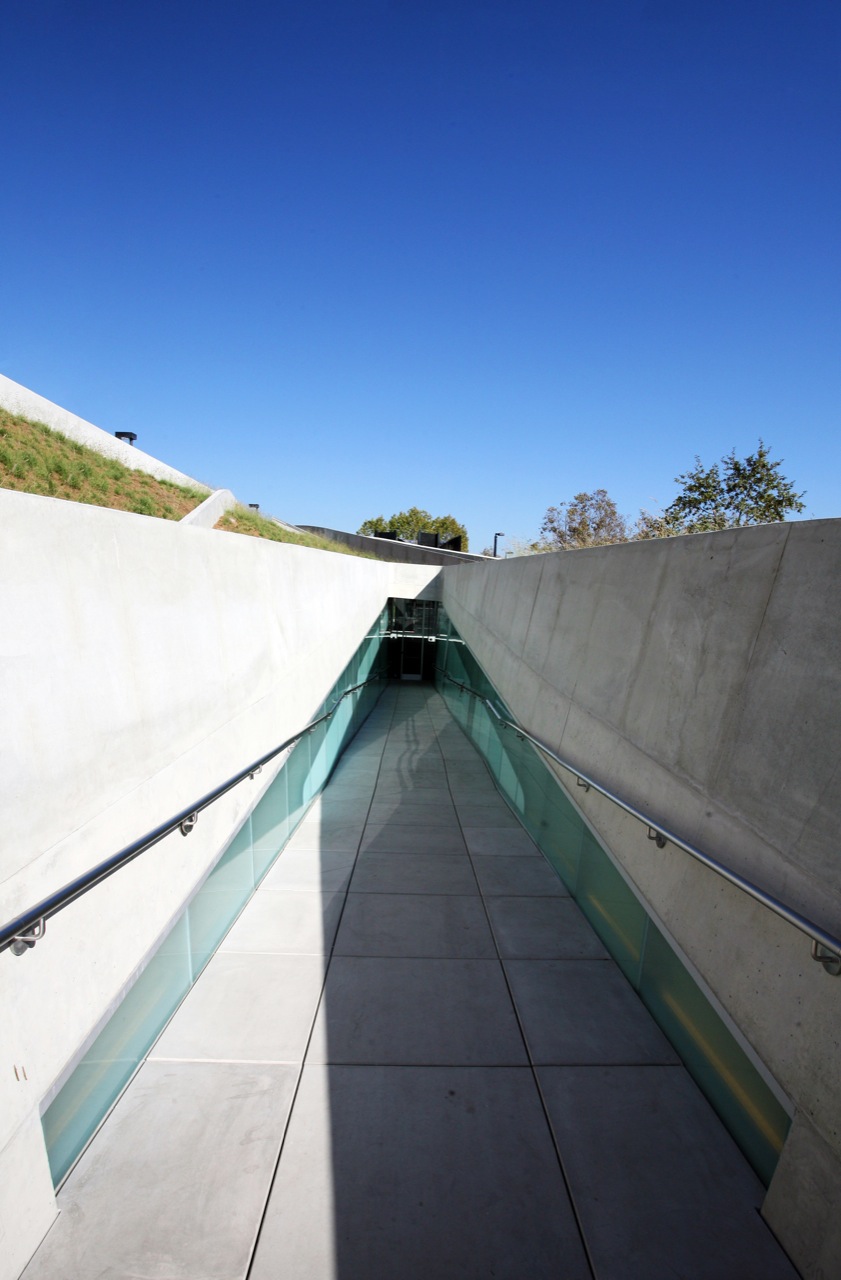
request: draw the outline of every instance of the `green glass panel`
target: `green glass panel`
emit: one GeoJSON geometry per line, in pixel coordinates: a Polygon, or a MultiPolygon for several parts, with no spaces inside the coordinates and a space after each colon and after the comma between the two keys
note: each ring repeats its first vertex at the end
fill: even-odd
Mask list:
{"type": "MultiPolygon", "coordinates": [[[[479,750],[490,760],[496,780],[533,838],[569,889],[613,957],[635,987],[763,1181],[770,1180],[790,1124],[787,1113],[653,922],[642,904],[572,804],[540,753],[509,731],[503,738],[495,730],[495,719],[481,702],[460,691],[438,672],[438,688],[450,710],[479,750]]],[[[502,714],[508,714],[473,657],[463,645],[449,643],[442,647],[442,669],[493,701],[502,714]]],[[[442,609],[441,628],[450,636],[457,634],[442,609]]]]}
{"type": "Polygon", "coordinates": [[[639,975],[647,916],[643,907],[589,829],[585,828],[582,839],[578,877],[575,892],[577,902],[597,933],[631,982],[636,985],[639,975]]]}
{"type": "MultiPolygon", "coordinates": [[[[332,718],[299,743],[168,936],[127,993],[123,1001],[43,1116],[43,1125],[54,1181],[61,1181],[137,1067],[303,815],[311,798],[321,789],[342,750],[379,699],[383,685],[372,684],[343,700],[332,718]]],[[[383,666],[383,638],[389,613],[385,609],[314,718],[330,707],[345,688],[367,678],[383,666]]]]}
{"type": "Polygon", "coordinates": [[[43,1128],[54,1184],[60,1182],[85,1146],[190,987],[191,979],[186,921],[181,917],[162,945],[149,962],[42,1117],[43,1128]]]}
{"type": "Polygon", "coordinates": [[[545,798],[547,784],[552,781],[543,763],[539,760],[530,744],[516,735],[511,729],[504,731],[501,739],[506,749],[513,779],[508,786],[503,788],[510,797],[516,809],[524,815],[528,815],[541,811],[545,798]]]}
{"type": "Polygon", "coordinates": [[[449,665],[448,668],[448,674],[457,680],[467,683],[467,673],[463,659],[464,652],[458,645],[450,645],[448,652],[449,665]]]}
{"type": "Polygon", "coordinates": [[[283,767],[253,811],[251,819],[252,829],[252,843],[255,879],[258,884],[290,834],[287,793],[287,772],[283,767]]]}
{"type": "Polygon", "coordinates": [[[190,936],[190,949],[194,979],[211,957],[219,943],[255,887],[254,865],[252,855],[251,822],[248,818],[187,908],[190,936]]]}
{"type": "Polygon", "coordinates": [[[300,767],[303,771],[302,784],[302,792],[304,809],[306,809],[319,789],[314,784],[312,766],[314,739],[314,735],[308,733],[299,743],[295,750],[300,759],[300,767]]]}
{"type": "Polygon", "coordinates": [[[574,891],[578,880],[581,852],[586,826],[564,795],[557,783],[550,779],[551,790],[545,791],[537,822],[538,830],[532,833],[537,843],[570,891],[574,891]]]}
{"type": "Polygon", "coordinates": [[[459,694],[456,689],[455,696],[460,721],[483,755],[488,755],[491,741],[491,727],[489,713],[475,700],[469,698],[467,694],[459,694]]]}
{"type": "Polygon", "coordinates": [[[335,712],[329,723],[327,735],[326,752],[329,763],[330,770],[346,744],[350,739],[356,726],[357,710],[364,695],[364,691],[358,691],[344,699],[335,712]]]}
{"type": "Polygon", "coordinates": [[[327,758],[329,751],[328,739],[330,722],[324,722],[308,735],[309,743],[310,766],[307,776],[305,792],[308,799],[321,790],[329,775],[329,771],[327,758]]]}
{"type": "Polygon", "coordinates": [[[500,736],[497,726],[491,723],[489,717],[480,704],[473,703],[476,708],[475,715],[484,717],[487,725],[487,735],[486,744],[483,751],[492,774],[497,784],[506,794],[514,779],[500,736]]]}
{"type": "Polygon", "coordinates": [[[790,1119],[777,1099],[658,929],[650,922],[639,989],[642,997],[701,1088],[765,1184],[769,1185],[790,1125],[790,1119]]]}
{"type": "Polygon", "coordinates": [[[290,832],[296,827],[306,807],[306,776],[309,768],[308,742],[304,739],[292,751],[284,767],[287,777],[287,795],[289,828],[290,832]]]}

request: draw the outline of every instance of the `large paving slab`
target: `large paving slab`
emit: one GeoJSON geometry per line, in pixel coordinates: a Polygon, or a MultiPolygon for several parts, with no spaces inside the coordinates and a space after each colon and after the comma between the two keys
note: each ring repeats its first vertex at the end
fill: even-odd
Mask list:
{"type": "Polygon", "coordinates": [[[538,1075],[574,1199],[595,1264],[598,1280],[647,1280],[654,1276],[679,1276],[699,1280],[792,1280],[798,1276],[758,1213],[765,1190],[682,1067],[618,1066],[614,1067],[540,1067],[538,1075]]]}
{"type": "Polygon", "coordinates": [[[356,862],[356,853],[347,851],[292,850],[287,847],[276,861],[261,884],[261,891],[308,892],[330,894],[346,889],[356,862]]]}
{"type": "Polygon", "coordinates": [[[26,1280],[278,1280],[443,1280],[485,1277],[537,1280],[783,1280],[795,1274],[756,1213],[762,1189],[554,872],[518,822],[437,693],[418,686],[389,690],[195,985],[61,1193],[61,1212],[26,1280]]]}
{"type": "Polygon", "coordinates": [[[473,894],[479,892],[471,862],[465,853],[453,855],[425,854],[394,854],[362,853],[358,859],[350,885],[352,892],[361,893],[473,894]]]}
{"type": "Polygon", "coordinates": [[[453,798],[446,781],[446,776],[438,774],[414,776],[407,773],[398,773],[389,771],[381,774],[377,781],[374,794],[377,801],[397,795],[404,796],[411,793],[415,800],[423,799],[420,793],[428,791],[435,792],[443,801],[452,802],[453,798]]]}
{"type": "Polygon", "coordinates": [[[528,1069],[307,1067],[304,1074],[251,1273],[251,1280],[426,1280],[491,1277],[499,1280],[590,1280],[590,1272],[531,1073],[528,1069]]]}
{"type": "Polygon", "coordinates": [[[219,952],[210,962],[150,1054],[150,1058],[292,1063],[302,1060],[321,991],[326,962],[322,957],[268,954],[236,954],[219,952]]]}
{"type": "Polygon", "coordinates": [[[515,814],[502,802],[491,798],[485,803],[477,802],[474,792],[467,792],[475,798],[468,800],[456,800],[456,807],[459,820],[464,828],[491,827],[497,828],[522,829],[515,814]]]}
{"type": "Polygon", "coordinates": [[[432,854],[457,854],[465,851],[465,842],[458,824],[454,821],[451,826],[407,826],[396,822],[382,823],[369,823],[362,841],[361,850],[365,852],[432,854]]]}
{"type": "Polygon", "coordinates": [[[429,793],[431,797],[427,802],[416,802],[415,797],[426,793],[413,793],[406,798],[396,796],[388,800],[375,800],[371,807],[369,820],[373,825],[384,824],[421,825],[426,827],[435,826],[456,826],[458,821],[455,808],[451,801],[446,801],[433,793],[429,793]]]}
{"type": "Polygon", "coordinates": [[[297,1080],[297,1068],[192,1062],[145,1064],[79,1162],[59,1196],[60,1215],[26,1271],[24,1280],[123,1280],[128,1277],[167,1280],[244,1280],[277,1158],[297,1080]]]}
{"type": "Polygon", "coordinates": [[[389,959],[334,956],[306,1060],[316,1063],[503,1065],[525,1065],[527,1058],[501,966],[497,959],[389,959]]]}
{"type": "Polygon", "coordinates": [[[478,896],[454,896],[349,893],[335,947],[335,955],[427,958],[432,957],[458,957],[495,958],[497,953],[483,904],[478,896]]]}
{"type": "Polygon", "coordinates": [[[287,846],[288,850],[309,850],[319,852],[329,850],[354,852],[358,849],[365,826],[366,814],[348,820],[333,816],[328,819],[306,819],[297,829],[287,846]]]}
{"type": "Polygon", "coordinates": [[[344,892],[320,893],[287,891],[282,893],[268,891],[261,888],[247,905],[228,933],[220,948],[220,954],[232,952],[310,955],[330,955],[344,902],[344,892]]]}
{"type": "MultiPolygon", "coordinates": [[[[609,959],[608,953],[576,904],[569,897],[489,896],[487,907],[500,955],[505,958],[548,959],[609,959]]],[[[512,862],[525,862],[530,867],[533,860],[511,859],[512,862]]]]}
{"type": "Polygon", "coordinates": [[[534,843],[522,827],[514,829],[507,827],[478,827],[472,828],[464,826],[464,838],[471,855],[498,856],[542,856],[534,843]]]}
{"type": "Polygon", "coordinates": [[[483,895],[488,898],[500,895],[507,896],[521,895],[526,896],[568,896],[568,891],[554,871],[545,860],[501,855],[473,855],[471,859],[483,895]]]}
{"type": "Polygon", "coordinates": [[[675,1063],[678,1057],[612,960],[505,960],[505,967],[533,1062],[540,1064],[675,1063]]]}

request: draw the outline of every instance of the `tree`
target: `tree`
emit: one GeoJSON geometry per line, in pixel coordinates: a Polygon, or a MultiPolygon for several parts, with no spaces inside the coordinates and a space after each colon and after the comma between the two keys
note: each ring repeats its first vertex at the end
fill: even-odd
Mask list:
{"type": "Polygon", "coordinates": [[[571,502],[548,508],[541,527],[541,533],[550,545],[548,549],[555,550],[559,549],[568,550],[627,541],[629,536],[628,523],[618,511],[614,502],[603,488],[589,493],[583,492],[575,495],[571,502]]]}
{"type": "Polygon", "coordinates": [[[405,511],[394,514],[387,520],[382,516],[364,521],[357,532],[371,536],[378,531],[396,532],[401,539],[415,541],[418,532],[438,533],[442,540],[458,536],[462,538],[462,551],[468,550],[468,537],[466,528],[450,515],[434,517],[426,510],[413,507],[405,511]]]}
{"type": "Polygon", "coordinates": [[[673,536],[682,531],[667,523],[664,513],[653,513],[642,508],[635,523],[631,540],[643,540],[673,536]]]}
{"type": "MultiPolygon", "coordinates": [[[[558,549],[543,539],[535,540],[513,535],[506,537],[504,552],[500,558],[512,558],[542,554],[558,549]]],[[[492,558],[494,554],[493,547],[489,546],[483,549],[480,554],[492,558]]]]}
{"type": "MultiPolygon", "coordinates": [[[[683,533],[693,533],[782,521],[788,513],[804,511],[803,493],[796,493],[791,483],[779,473],[782,460],[771,461],[768,448],[760,438],[757,451],[743,460],[736,459],[735,449],[707,470],[696,454],[694,468],[674,479],[684,487],[663,514],[661,536],[683,533]]],[[[648,532],[639,536],[659,536],[648,532]]]]}
{"type": "Polygon", "coordinates": [[[696,454],[694,467],[674,480],[684,488],[663,512],[641,511],[633,525],[618,512],[615,504],[604,489],[576,494],[572,501],[547,510],[541,529],[542,541],[531,545],[526,554],[544,550],[573,549],[782,521],[788,514],[804,510],[803,497],[780,472],[782,460],[772,461],[769,449],[760,438],[757,451],[740,461],[734,450],[707,469],[696,454]]]}

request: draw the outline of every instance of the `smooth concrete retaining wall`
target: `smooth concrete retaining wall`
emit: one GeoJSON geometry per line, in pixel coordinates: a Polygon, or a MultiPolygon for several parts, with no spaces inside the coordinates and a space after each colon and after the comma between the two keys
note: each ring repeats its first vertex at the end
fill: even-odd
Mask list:
{"type": "Polygon", "coordinates": [[[180,524],[208,529],[212,529],[223,515],[237,505],[237,500],[231,491],[224,489],[214,492],[197,507],[182,517],[180,524]]]}
{"type": "MultiPolygon", "coordinates": [[[[644,811],[834,932],[841,934],[841,632],[841,520],[778,525],[499,562],[444,573],[443,601],[454,623],[517,719],[560,754],[644,811]]],[[[765,1206],[766,1216],[806,1276],[841,1274],[841,1093],[841,978],[830,978],[811,958],[806,937],[671,846],[659,852],[642,826],[595,793],[576,788],[570,774],[555,770],[679,950],[793,1105],[796,1118],[765,1206]],[[820,1170],[820,1194],[816,1194],[809,1170],[820,1170]]]]}
{"type": "Polygon", "coordinates": [[[41,422],[101,454],[115,459],[128,467],[180,485],[210,492],[208,486],[186,475],[75,415],[34,392],[0,374],[0,405],[13,413],[41,422]]]}
{"type": "Polygon", "coordinates": [[[339,542],[356,550],[365,551],[382,559],[414,564],[448,566],[460,563],[486,562],[488,558],[470,553],[449,551],[396,540],[372,537],[319,526],[299,525],[299,529],[339,542]]]}
{"type": "MultiPolygon", "coordinates": [[[[5,623],[0,633],[2,729],[0,744],[0,898],[5,921],[164,820],[307,723],[390,596],[434,592],[437,569],[385,564],[0,489],[0,563],[5,623]]],[[[37,1113],[273,776],[266,771],[205,811],[188,840],[174,834],[50,921],[45,939],[23,957],[0,956],[0,1279],[13,1280],[35,1248],[56,1212],[37,1113]]]]}

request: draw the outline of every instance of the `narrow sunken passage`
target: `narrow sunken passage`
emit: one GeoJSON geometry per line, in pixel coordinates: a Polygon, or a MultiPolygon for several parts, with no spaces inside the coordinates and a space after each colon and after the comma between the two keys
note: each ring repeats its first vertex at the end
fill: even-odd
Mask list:
{"type": "Polygon", "coordinates": [[[500,796],[484,764],[432,687],[391,686],[67,1182],[58,1199],[63,1212],[25,1275],[78,1280],[131,1275],[199,1280],[446,1280],[450,1277],[565,1280],[632,1280],[671,1276],[772,1280],[797,1276],[757,1213],[764,1190],[563,886],[500,796]]]}

